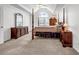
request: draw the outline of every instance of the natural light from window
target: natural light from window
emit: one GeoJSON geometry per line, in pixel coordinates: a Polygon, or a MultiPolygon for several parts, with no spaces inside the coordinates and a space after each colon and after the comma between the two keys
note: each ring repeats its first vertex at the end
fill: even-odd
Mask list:
{"type": "Polygon", "coordinates": [[[39,15],[39,24],[38,22],[39,26],[49,26],[49,19],[48,18],[49,16],[47,12],[40,12],[39,15]]]}

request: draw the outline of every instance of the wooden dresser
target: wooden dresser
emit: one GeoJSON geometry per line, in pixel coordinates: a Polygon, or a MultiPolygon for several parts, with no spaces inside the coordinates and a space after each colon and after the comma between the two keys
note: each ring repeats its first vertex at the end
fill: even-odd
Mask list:
{"type": "Polygon", "coordinates": [[[60,40],[62,43],[63,47],[72,47],[72,32],[71,31],[63,32],[61,30],[60,35],[60,40]]]}
{"type": "Polygon", "coordinates": [[[12,28],[11,29],[11,39],[16,39],[26,34],[28,34],[28,27],[14,27],[12,28]]]}

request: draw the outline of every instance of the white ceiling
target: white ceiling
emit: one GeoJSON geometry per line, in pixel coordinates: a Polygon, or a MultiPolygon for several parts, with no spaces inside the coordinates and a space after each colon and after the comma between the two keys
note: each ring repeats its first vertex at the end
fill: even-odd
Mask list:
{"type": "Polygon", "coordinates": [[[60,10],[63,6],[63,4],[22,4],[25,8],[29,9],[30,13],[32,10],[32,8],[37,9],[35,8],[39,8],[39,5],[41,9],[42,6],[47,8],[47,9],[53,13],[60,10]]]}
{"type": "Polygon", "coordinates": [[[52,10],[53,12],[56,7],[56,4],[41,4],[43,5],[37,4],[23,4],[23,6],[24,6],[30,10],[31,12],[33,7],[35,9],[40,7],[40,8],[44,7],[42,8],[47,7],[45,8],[52,10]]]}
{"type": "Polygon", "coordinates": [[[28,11],[28,12],[32,13],[32,8],[37,9],[38,10],[40,5],[40,9],[42,6],[43,8],[46,7],[46,9],[47,9],[52,12],[51,13],[54,13],[60,10],[64,6],[64,4],[19,4],[19,5],[15,4],[15,6],[20,6],[20,10],[22,8],[24,10],[28,11]],[[38,8],[38,9],[37,8],[38,8]]]}

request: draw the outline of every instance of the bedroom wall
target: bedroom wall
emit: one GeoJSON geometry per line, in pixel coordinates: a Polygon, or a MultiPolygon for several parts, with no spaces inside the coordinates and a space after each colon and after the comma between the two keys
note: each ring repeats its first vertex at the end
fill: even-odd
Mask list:
{"type": "MultiPolygon", "coordinates": [[[[66,20],[68,19],[69,28],[73,33],[73,48],[79,52],[79,32],[78,34],[79,30],[79,27],[78,29],[79,25],[79,3],[78,5],[76,4],[77,5],[71,4],[69,5],[65,5],[63,6],[67,9],[68,13],[67,11],[68,15],[68,18],[66,20]]],[[[62,16],[61,15],[61,17],[62,17],[62,16]]]]}
{"type": "Polygon", "coordinates": [[[59,13],[59,22],[63,22],[63,10],[62,7],[59,13]]]}
{"type": "Polygon", "coordinates": [[[0,6],[0,44],[3,43],[4,36],[3,35],[4,32],[3,31],[2,24],[3,26],[3,19],[2,21],[3,17],[3,9],[1,4],[0,6]]]}
{"type": "Polygon", "coordinates": [[[23,16],[23,26],[28,26],[29,28],[29,32],[30,30],[30,14],[29,13],[14,7],[14,6],[9,5],[7,4],[8,5],[3,5],[3,19],[4,33],[4,41],[9,40],[11,37],[11,33],[10,28],[15,26],[15,15],[13,14],[17,13],[21,13],[23,16]]]}

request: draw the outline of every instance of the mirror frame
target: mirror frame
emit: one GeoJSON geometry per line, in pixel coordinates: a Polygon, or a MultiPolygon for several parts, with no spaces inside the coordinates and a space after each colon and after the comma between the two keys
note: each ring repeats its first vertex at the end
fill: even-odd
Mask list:
{"type": "Polygon", "coordinates": [[[19,13],[16,13],[15,16],[15,27],[22,27],[23,25],[23,15],[19,13]],[[22,19],[22,26],[17,26],[17,19],[18,21],[17,16],[19,15],[22,19]]]}

